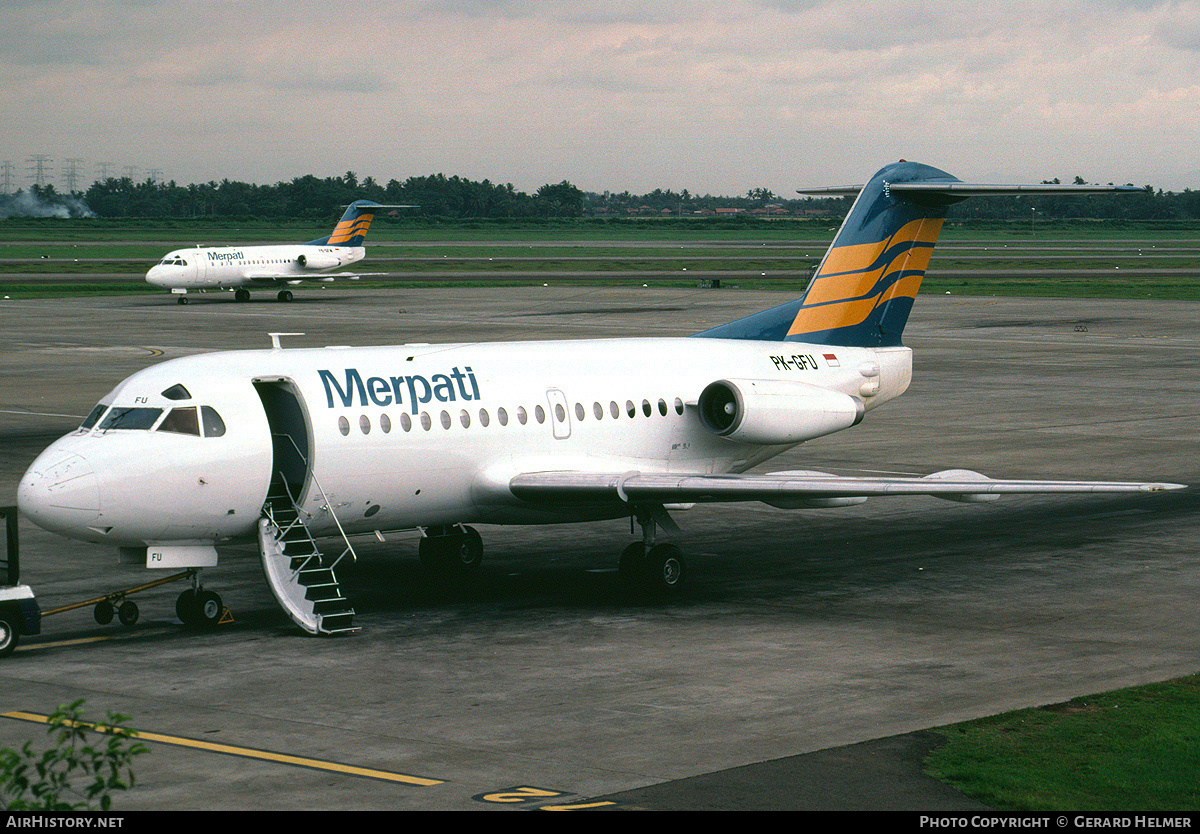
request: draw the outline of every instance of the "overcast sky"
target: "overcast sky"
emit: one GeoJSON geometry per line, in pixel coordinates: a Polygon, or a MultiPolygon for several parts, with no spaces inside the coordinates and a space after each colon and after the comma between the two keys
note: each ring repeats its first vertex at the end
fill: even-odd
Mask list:
{"type": "Polygon", "coordinates": [[[1111,0],[965,3],[876,0],[719,0],[715,2],[600,0],[437,0],[402,2],[190,2],[186,0],[7,0],[0,35],[0,160],[12,161],[15,185],[28,186],[29,159],[39,153],[51,158],[60,190],[67,159],[82,159],[81,179],[90,183],[102,162],[114,176],[135,165],[140,180],[153,170],[181,183],[228,179],[264,183],[353,172],[382,181],[436,173],[511,184],[523,192],[566,179],[585,190],[644,193],[657,188],[736,196],[759,186],[790,197],[798,186],[861,183],[885,163],[901,158],[929,163],[968,180],[1009,181],[1075,177],[1180,190],[1200,186],[1200,1],[1111,0]]]}

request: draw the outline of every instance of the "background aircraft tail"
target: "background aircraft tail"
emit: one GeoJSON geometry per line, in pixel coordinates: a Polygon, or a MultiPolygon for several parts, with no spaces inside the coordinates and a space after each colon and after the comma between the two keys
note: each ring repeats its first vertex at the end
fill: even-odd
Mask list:
{"type": "Polygon", "coordinates": [[[305,245],[359,247],[364,245],[365,237],[376,212],[381,209],[408,208],[412,206],[396,206],[384,205],[368,200],[357,200],[350,204],[330,236],[309,242],[305,245]]]}
{"type": "Polygon", "coordinates": [[[1132,187],[1045,184],[1037,185],[983,185],[963,183],[948,173],[926,165],[902,161],[882,168],[866,185],[805,190],[800,193],[832,195],[859,194],[804,294],[797,300],[703,332],[698,337],[801,342],[844,346],[881,347],[898,345],[949,206],[969,197],[1020,194],[1072,194],[1140,190],[1132,187]]]}

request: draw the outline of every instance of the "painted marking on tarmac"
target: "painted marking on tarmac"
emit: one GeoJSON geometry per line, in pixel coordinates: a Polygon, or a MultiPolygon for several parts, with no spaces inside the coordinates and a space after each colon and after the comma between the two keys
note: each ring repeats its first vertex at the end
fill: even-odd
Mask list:
{"type": "Polygon", "coordinates": [[[537,810],[563,811],[568,810],[590,810],[598,808],[618,806],[618,803],[607,800],[582,801],[563,804],[548,805],[540,804],[549,799],[556,799],[573,795],[568,792],[525,785],[520,785],[475,795],[473,799],[479,802],[500,804],[535,805],[537,810]]]}
{"type": "MultiPolygon", "coordinates": [[[[253,759],[385,781],[425,787],[443,784],[445,780],[438,780],[406,774],[374,769],[256,749],[143,731],[134,731],[133,736],[137,739],[238,757],[253,759]]],[[[0,717],[36,723],[49,723],[49,716],[19,711],[0,713],[0,717]]],[[[82,726],[95,730],[97,726],[80,722],[82,726]]]]}
{"type": "Polygon", "coordinates": [[[19,644],[14,653],[34,652],[45,649],[78,645],[84,645],[97,642],[114,641],[128,641],[178,632],[179,627],[167,627],[132,632],[118,632],[101,635],[19,644]]]}

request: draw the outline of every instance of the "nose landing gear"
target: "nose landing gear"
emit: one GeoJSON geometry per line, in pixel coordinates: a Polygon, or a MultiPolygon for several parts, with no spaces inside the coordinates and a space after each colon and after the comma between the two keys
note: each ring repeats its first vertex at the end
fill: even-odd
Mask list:
{"type": "Polygon", "coordinates": [[[200,628],[211,628],[218,624],[226,610],[220,596],[214,592],[205,590],[201,587],[187,589],[181,593],[176,602],[176,613],[178,617],[185,626],[200,628]]]}

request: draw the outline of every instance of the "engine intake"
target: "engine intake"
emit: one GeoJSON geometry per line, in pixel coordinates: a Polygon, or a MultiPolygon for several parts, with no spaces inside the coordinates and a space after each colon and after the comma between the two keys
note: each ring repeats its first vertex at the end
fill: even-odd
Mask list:
{"type": "Polygon", "coordinates": [[[307,254],[301,254],[296,258],[296,262],[301,268],[314,269],[318,270],[331,268],[339,265],[338,257],[318,252],[307,254]]]}
{"type": "Polygon", "coordinates": [[[719,380],[707,385],[697,402],[701,424],[716,434],[734,441],[762,445],[779,445],[799,443],[857,425],[864,415],[864,402],[855,397],[799,381],[755,380],[719,380]]]}

